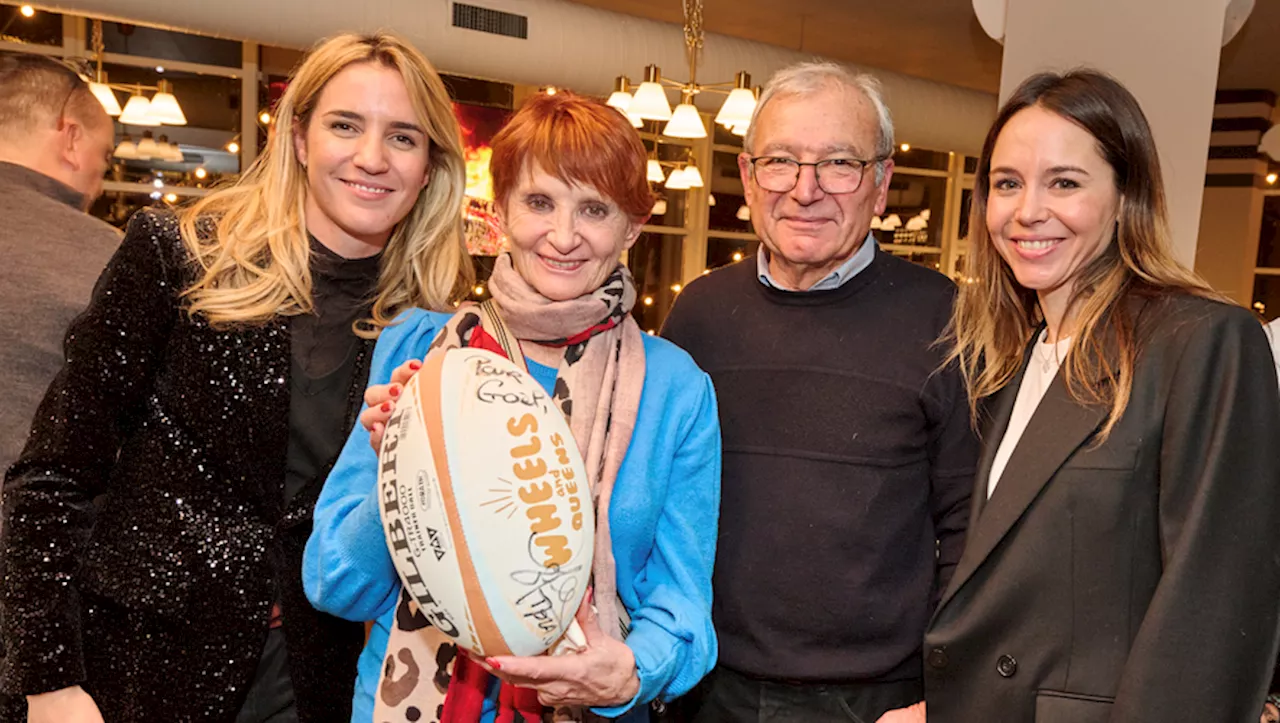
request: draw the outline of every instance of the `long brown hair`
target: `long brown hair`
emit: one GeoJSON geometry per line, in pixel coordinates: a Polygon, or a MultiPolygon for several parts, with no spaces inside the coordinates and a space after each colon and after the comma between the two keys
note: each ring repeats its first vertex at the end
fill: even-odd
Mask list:
{"type": "Polygon", "coordinates": [[[188,208],[181,217],[182,236],[201,272],[195,283],[185,291],[191,315],[200,314],[218,327],[265,322],[275,316],[308,313],[312,308],[309,250],[303,209],[307,191],[306,173],[297,156],[292,131],[296,123],[305,128],[322,90],[335,75],[354,63],[375,63],[398,70],[429,139],[430,179],[407,216],[396,227],[386,247],[370,319],[358,326],[358,334],[372,338],[403,309],[415,306],[437,310],[452,310],[452,304],[470,285],[474,273],[463,239],[462,203],[465,184],[465,163],[460,132],[445,85],[427,59],[405,40],[387,31],[364,35],[342,34],[320,42],[301,63],[276,109],[277,131],[270,137],[265,150],[235,185],[219,190],[188,208]],[[204,230],[206,222],[213,226],[212,234],[204,230]]]}
{"type": "Polygon", "coordinates": [[[1067,309],[1076,321],[1063,371],[1071,396],[1082,404],[1109,404],[1110,412],[1097,440],[1105,440],[1126,409],[1130,397],[1134,367],[1139,350],[1131,315],[1122,302],[1127,296],[1181,292],[1221,300],[1221,296],[1176,260],[1170,251],[1166,201],[1157,149],[1147,120],[1134,96],[1114,78],[1095,70],[1078,70],[1062,74],[1042,73],[1025,80],[1002,107],[985,140],[975,179],[967,274],[977,280],[962,286],[946,338],[954,344],[949,360],[958,360],[975,419],[978,402],[1011,383],[1021,365],[1026,344],[1043,317],[1036,293],[1019,285],[1011,269],[994,247],[986,221],[992,153],[1004,126],[1020,111],[1035,106],[1054,113],[1078,125],[1094,138],[1100,153],[1112,169],[1121,204],[1112,240],[1098,257],[1079,270],[1067,309]]]}

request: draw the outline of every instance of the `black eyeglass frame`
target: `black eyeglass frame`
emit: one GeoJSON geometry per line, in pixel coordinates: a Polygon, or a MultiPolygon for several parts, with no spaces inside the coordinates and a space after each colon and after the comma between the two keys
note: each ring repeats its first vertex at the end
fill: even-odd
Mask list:
{"type": "Polygon", "coordinates": [[[751,166],[752,177],[761,188],[776,193],[786,193],[791,191],[799,181],[800,175],[804,167],[809,166],[814,167],[816,180],[823,193],[838,195],[856,193],[862,186],[867,168],[873,165],[883,163],[889,157],[877,157],[870,159],[848,158],[838,158],[826,159],[815,162],[803,162],[790,158],[778,156],[748,156],[747,160],[751,166]],[[824,186],[822,180],[822,169],[836,162],[850,162],[859,164],[860,169],[857,183],[852,189],[845,191],[831,191],[824,186]],[[758,162],[764,160],[784,162],[794,167],[794,176],[790,185],[784,189],[769,188],[760,183],[758,176],[758,162]]]}

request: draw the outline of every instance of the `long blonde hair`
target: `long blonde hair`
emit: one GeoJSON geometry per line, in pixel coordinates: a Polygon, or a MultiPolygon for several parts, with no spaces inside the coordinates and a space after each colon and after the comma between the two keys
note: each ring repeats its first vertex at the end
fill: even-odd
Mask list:
{"type": "Polygon", "coordinates": [[[1011,383],[1021,366],[1027,342],[1043,318],[1036,293],[1019,285],[1011,270],[995,248],[986,224],[992,152],[1000,133],[1010,119],[1025,108],[1037,106],[1073,122],[1091,134],[1114,173],[1121,208],[1112,240],[1102,254],[1079,271],[1067,311],[1076,315],[1071,347],[1062,370],[1070,392],[1079,403],[1110,405],[1110,412],[1096,440],[1105,440],[1128,406],[1139,348],[1134,319],[1122,300],[1132,295],[1153,296],[1176,292],[1223,300],[1203,280],[1180,264],[1170,252],[1166,201],[1158,155],[1150,127],[1136,99],[1118,81],[1098,71],[1080,70],[1064,74],[1042,73],[1027,79],[1003,106],[984,143],[975,180],[971,215],[971,238],[966,273],[977,280],[962,286],[945,339],[953,343],[949,360],[959,361],[975,421],[979,402],[1011,383]]]}
{"type": "Polygon", "coordinates": [[[460,132],[445,86],[431,64],[415,49],[395,34],[380,32],[366,35],[342,34],[321,42],[301,61],[276,109],[277,129],[270,137],[264,152],[233,186],[221,189],[192,205],[181,216],[181,234],[201,274],[185,292],[190,315],[202,314],[214,327],[261,324],[277,316],[309,313],[312,309],[312,285],[304,207],[308,189],[306,171],[296,155],[293,133],[295,125],[305,130],[324,86],[345,67],[357,63],[377,63],[398,70],[429,139],[429,180],[407,216],[396,227],[385,249],[370,319],[358,327],[362,336],[373,337],[402,310],[415,306],[443,311],[470,286],[475,275],[463,241],[462,203],[465,184],[465,162],[460,132]]]}

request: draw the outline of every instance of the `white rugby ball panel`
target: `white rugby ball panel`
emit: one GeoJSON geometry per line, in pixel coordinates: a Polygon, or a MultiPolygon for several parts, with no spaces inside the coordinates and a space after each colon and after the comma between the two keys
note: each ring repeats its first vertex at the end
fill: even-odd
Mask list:
{"type": "Polygon", "coordinates": [[[428,436],[419,387],[421,377],[415,376],[407,384],[384,434],[379,464],[380,510],[390,552],[402,584],[430,622],[469,650],[476,647],[476,638],[453,542],[454,532],[446,511],[447,503],[428,436]]]}
{"type": "Polygon", "coordinates": [[[454,489],[463,531],[477,569],[493,572],[478,577],[491,614],[512,650],[545,650],[557,641],[573,618],[589,583],[594,540],[594,517],[585,467],[566,421],[539,382],[504,358],[485,350],[465,349],[447,357],[441,386],[444,406],[482,433],[468,433],[460,427],[444,435],[453,479],[484,480],[486,484],[456,484],[454,489]]]}
{"type": "Polygon", "coordinates": [[[430,353],[419,373],[407,384],[384,436],[379,465],[380,505],[388,547],[403,585],[433,624],[476,655],[536,655],[553,645],[571,624],[589,583],[594,539],[594,514],[584,466],[566,421],[538,382],[502,356],[480,349],[448,349],[430,353]]]}

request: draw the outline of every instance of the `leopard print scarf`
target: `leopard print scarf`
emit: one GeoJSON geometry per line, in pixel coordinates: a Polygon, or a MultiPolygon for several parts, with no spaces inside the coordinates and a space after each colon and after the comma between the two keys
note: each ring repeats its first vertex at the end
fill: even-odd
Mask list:
{"type": "MultiPolygon", "coordinates": [[[[630,621],[617,596],[615,561],[611,548],[608,514],[611,492],[632,435],[644,380],[645,362],[641,332],[630,314],[637,296],[630,272],[620,264],[598,290],[573,300],[558,302],[543,297],[515,271],[509,254],[498,258],[488,286],[507,326],[518,341],[564,347],[552,400],[566,417],[585,463],[595,503],[596,519],[593,570],[594,599],[604,633],[622,641],[630,621]]],[[[414,602],[402,590],[376,694],[374,722],[440,721],[454,664],[459,653],[451,638],[431,627],[414,602]]],[[[476,329],[482,326],[482,315],[478,306],[466,305],[454,315],[432,344],[430,350],[470,346],[476,329]]],[[[555,712],[556,720],[581,718],[581,712],[555,712]]]]}

